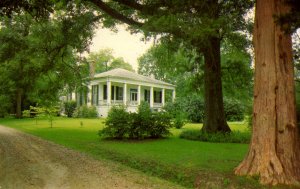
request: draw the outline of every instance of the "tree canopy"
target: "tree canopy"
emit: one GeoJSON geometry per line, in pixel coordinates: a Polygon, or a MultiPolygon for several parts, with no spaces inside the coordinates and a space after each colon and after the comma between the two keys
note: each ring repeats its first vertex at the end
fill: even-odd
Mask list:
{"type": "MultiPolygon", "coordinates": [[[[93,34],[93,29],[95,26],[96,20],[93,14],[83,11],[84,7],[72,7],[71,4],[69,8],[77,11],[58,10],[53,14],[47,18],[39,19],[35,19],[32,15],[25,12],[9,14],[9,17],[1,16],[0,41],[2,42],[0,48],[0,54],[1,74],[0,79],[3,84],[3,89],[10,89],[0,91],[1,99],[8,100],[4,104],[9,104],[15,107],[11,111],[17,113],[17,117],[21,117],[21,110],[25,107],[30,105],[27,103],[40,103],[58,99],[58,92],[67,85],[74,86],[80,75],[79,54],[85,51],[88,47],[93,34]]],[[[10,106],[5,105],[5,109],[10,106]]]]}
{"type": "Polygon", "coordinates": [[[116,59],[113,55],[113,49],[106,48],[108,49],[104,49],[97,51],[99,52],[93,52],[89,54],[87,58],[87,62],[89,63],[90,71],[92,75],[96,73],[100,73],[105,71],[117,68],[122,68],[130,71],[134,71],[133,70],[132,66],[128,63],[121,57],[116,57],[116,59]]]}

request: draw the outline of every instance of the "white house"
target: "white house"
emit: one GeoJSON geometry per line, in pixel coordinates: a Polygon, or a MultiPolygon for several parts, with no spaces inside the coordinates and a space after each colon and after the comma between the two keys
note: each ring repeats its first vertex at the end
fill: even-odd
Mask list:
{"type": "Polygon", "coordinates": [[[68,96],[69,101],[71,99],[76,100],[78,105],[87,104],[87,106],[94,106],[97,108],[99,116],[106,117],[110,108],[115,105],[125,105],[128,111],[132,112],[136,112],[139,104],[143,101],[149,102],[151,108],[153,109],[160,110],[164,106],[167,92],[172,94],[172,99],[174,102],[175,96],[175,86],[171,84],[132,72],[122,69],[118,68],[105,72],[97,74],[90,80],[88,87],[87,93],[77,94],[73,93],[68,96]]]}

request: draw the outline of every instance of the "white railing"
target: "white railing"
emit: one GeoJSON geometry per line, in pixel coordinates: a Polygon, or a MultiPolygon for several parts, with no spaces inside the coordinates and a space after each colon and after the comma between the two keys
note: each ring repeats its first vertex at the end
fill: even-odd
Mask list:
{"type": "Polygon", "coordinates": [[[110,104],[113,105],[120,105],[124,104],[123,100],[112,100],[110,104]]]}
{"type": "Polygon", "coordinates": [[[127,101],[127,105],[130,106],[138,106],[138,101],[127,101]]]}
{"type": "MultiPolygon", "coordinates": [[[[124,101],[122,100],[111,100],[110,103],[110,105],[123,105],[124,103],[124,101]]],[[[128,101],[127,100],[126,105],[131,106],[138,106],[138,101],[128,101]]],[[[99,100],[99,106],[106,106],[108,105],[107,100],[99,100]]]]}
{"type": "Polygon", "coordinates": [[[153,107],[162,107],[164,105],[161,103],[153,103],[153,107]]]}

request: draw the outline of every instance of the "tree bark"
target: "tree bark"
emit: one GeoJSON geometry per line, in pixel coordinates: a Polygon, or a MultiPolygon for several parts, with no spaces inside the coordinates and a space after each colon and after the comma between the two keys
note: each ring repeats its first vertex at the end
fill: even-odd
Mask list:
{"type": "Polygon", "coordinates": [[[19,88],[18,88],[16,92],[16,107],[17,105],[16,110],[16,118],[22,118],[22,103],[23,89],[19,88]]]}
{"type": "Polygon", "coordinates": [[[226,121],[224,112],[223,97],[222,91],[221,70],[220,45],[220,39],[216,37],[210,37],[208,46],[203,51],[204,56],[205,60],[204,73],[204,79],[205,107],[205,114],[204,123],[202,131],[209,132],[229,132],[231,131],[226,121]]]}
{"type": "Polygon", "coordinates": [[[261,184],[269,184],[273,185],[280,184],[296,184],[300,179],[300,164],[298,131],[296,117],[295,98],[294,75],[292,55],[291,37],[283,32],[280,26],[275,23],[274,19],[274,15],[280,15],[289,12],[290,8],[286,5],[284,0],[257,0],[256,7],[254,37],[255,59],[255,71],[254,98],[252,136],[249,152],[241,164],[235,170],[236,175],[251,175],[249,176],[259,175],[261,184]]]}

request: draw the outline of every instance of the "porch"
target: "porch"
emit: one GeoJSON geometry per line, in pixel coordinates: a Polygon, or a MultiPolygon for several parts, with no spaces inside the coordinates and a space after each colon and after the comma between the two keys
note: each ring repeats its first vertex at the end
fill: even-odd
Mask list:
{"type": "Polygon", "coordinates": [[[172,93],[172,102],[175,98],[175,89],[172,89],[161,86],[152,86],[149,84],[140,84],[124,82],[123,83],[115,81],[108,80],[105,82],[92,83],[88,87],[89,89],[87,95],[87,105],[90,105],[98,107],[119,105],[123,105],[127,107],[137,107],[143,101],[148,102],[151,108],[158,109],[164,106],[166,101],[166,92],[169,91],[172,93]]]}

